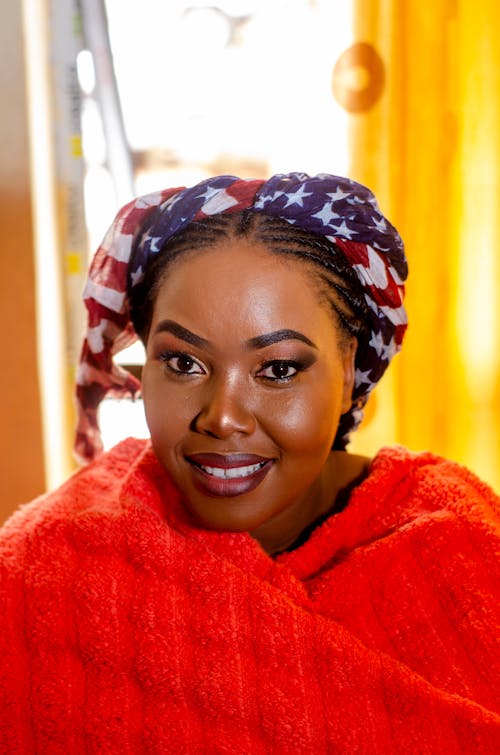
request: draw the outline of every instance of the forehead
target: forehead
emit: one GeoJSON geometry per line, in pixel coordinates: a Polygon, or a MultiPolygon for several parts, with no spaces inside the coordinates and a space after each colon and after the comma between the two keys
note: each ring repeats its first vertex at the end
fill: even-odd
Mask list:
{"type": "Polygon", "coordinates": [[[276,254],[260,243],[244,239],[230,239],[211,247],[191,251],[181,256],[168,267],[159,286],[153,314],[153,321],[175,314],[186,318],[191,322],[196,319],[209,323],[230,321],[247,328],[274,328],[281,321],[280,327],[325,328],[336,330],[336,324],[324,292],[325,286],[312,266],[287,254],[276,254]]]}

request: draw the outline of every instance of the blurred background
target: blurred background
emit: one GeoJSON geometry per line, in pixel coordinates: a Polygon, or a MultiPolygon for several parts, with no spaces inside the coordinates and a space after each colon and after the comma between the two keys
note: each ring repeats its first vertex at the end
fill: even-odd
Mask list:
{"type": "MultiPolygon", "coordinates": [[[[431,4],[413,0],[221,0],[208,3],[190,0],[3,0],[0,9],[0,94],[2,105],[0,123],[0,315],[3,326],[0,419],[0,521],[21,503],[57,485],[75,469],[72,453],[74,419],[73,384],[84,323],[81,293],[87,262],[119,207],[137,193],[194,182],[220,172],[255,178],[292,171],[343,173],[369,186],[405,240],[410,268],[407,301],[410,324],[404,348],[368,403],[365,420],[351,447],[371,455],[384,444],[401,443],[415,450],[429,449],[467,465],[492,486],[500,490],[500,47],[498,40],[500,9],[496,0],[435,0],[431,4]]],[[[107,401],[101,415],[106,446],[129,434],[146,435],[141,403],[107,401]]],[[[136,347],[122,356],[122,362],[139,371],[142,354],[136,347]]]]}

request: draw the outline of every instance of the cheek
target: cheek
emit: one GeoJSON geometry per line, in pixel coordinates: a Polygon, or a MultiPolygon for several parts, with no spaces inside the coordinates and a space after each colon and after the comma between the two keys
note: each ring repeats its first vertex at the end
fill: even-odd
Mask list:
{"type": "Polygon", "coordinates": [[[322,451],[329,452],[337,429],[340,416],[340,403],[325,386],[317,386],[317,391],[306,390],[299,396],[295,395],[290,397],[278,396],[273,404],[272,411],[268,412],[266,425],[279,446],[301,456],[309,456],[322,451]]]}
{"type": "MultiPolygon", "coordinates": [[[[331,450],[341,412],[341,401],[340,390],[332,390],[331,380],[326,378],[306,384],[299,389],[264,392],[246,385],[246,409],[256,417],[259,432],[263,434],[286,453],[295,457],[310,458],[318,454],[322,457],[331,450]]],[[[196,391],[188,391],[185,386],[170,385],[166,389],[164,377],[154,364],[149,370],[146,364],[143,373],[143,395],[146,418],[154,447],[165,457],[191,433],[193,420],[200,409],[201,398],[196,391]]]]}
{"type": "Polygon", "coordinates": [[[184,396],[177,395],[177,391],[173,389],[166,390],[164,378],[156,368],[148,369],[146,365],[143,370],[142,383],[142,390],[146,420],[154,446],[158,448],[161,447],[165,450],[174,445],[180,437],[184,435],[189,424],[189,410],[184,396]]]}

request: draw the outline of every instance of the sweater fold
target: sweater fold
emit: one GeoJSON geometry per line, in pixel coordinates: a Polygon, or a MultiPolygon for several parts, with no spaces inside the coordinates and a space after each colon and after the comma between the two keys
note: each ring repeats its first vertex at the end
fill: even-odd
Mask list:
{"type": "Polygon", "coordinates": [[[146,442],[129,439],[77,474],[58,489],[21,508],[0,530],[0,609],[3,619],[0,637],[0,751],[11,753],[316,753],[497,753],[500,730],[498,713],[499,657],[495,630],[498,625],[498,497],[467,470],[429,454],[413,454],[399,447],[383,449],[373,461],[368,478],[353,492],[345,510],[328,518],[298,549],[271,559],[247,533],[204,531],[190,519],[179,494],[146,442]]]}

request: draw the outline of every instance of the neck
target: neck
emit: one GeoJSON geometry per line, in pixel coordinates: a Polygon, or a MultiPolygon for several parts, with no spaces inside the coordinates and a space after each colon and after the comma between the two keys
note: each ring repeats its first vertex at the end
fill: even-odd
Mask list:
{"type": "Polygon", "coordinates": [[[303,496],[254,531],[250,533],[267,553],[272,556],[300,545],[316,527],[329,515],[343,508],[345,498],[367,475],[370,462],[368,457],[351,454],[344,451],[335,451],[330,454],[328,462],[324,467],[321,474],[303,496]]]}

